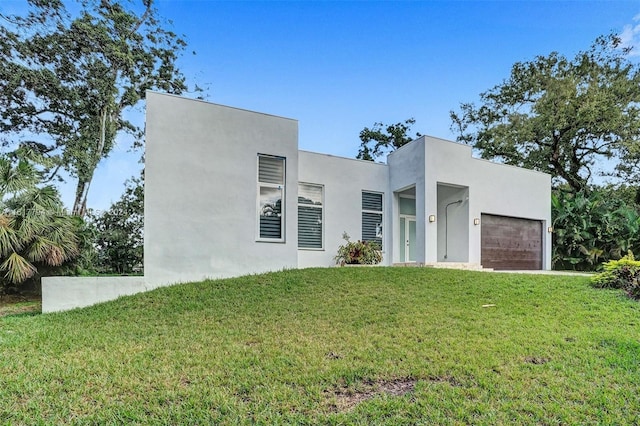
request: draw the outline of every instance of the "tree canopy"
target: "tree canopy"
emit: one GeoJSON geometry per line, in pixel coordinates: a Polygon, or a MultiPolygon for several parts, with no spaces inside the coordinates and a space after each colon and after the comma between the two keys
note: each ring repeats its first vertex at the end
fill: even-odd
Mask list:
{"type": "Polygon", "coordinates": [[[416,133],[416,137],[412,138],[409,134],[411,127],[415,122],[415,118],[410,118],[402,122],[385,126],[382,122],[375,122],[372,128],[365,127],[360,133],[359,137],[361,141],[361,145],[358,154],[356,158],[364,160],[373,161],[382,156],[387,154],[421,136],[421,133],[416,133]]]}
{"type": "Polygon", "coordinates": [[[164,26],[157,16],[152,0],[83,0],[78,2],[79,11],[70,13],[61,0],[28,0],[30,10],[23,16],[0,16],[0,74],[0,132],[4,146],[27,145],[56,162],[49,170],[51,179],[61,167],[77,180],[76,195],[72,213],[81,216],[85,214],[89,189],[97,164],[111,152],[119,133],[127,133],[140,143],[144,132],[122,115],[144,99],[146,90],[155,89],[178,94],[186,90],[185,79],[176,65],[176,60],[187,44],[164,26]]]}
{"type": "Polygon", "coordinates": [[[572,60],[556,52],[527,61],[513,64],[509,78],[480,95],[480,105],[462,103],[459,112],[451,112],[452,129],[459,133],[458,141],[464,142],[479,150],[483,158],[498,160],[510,164],[551,173],[556,184],[567,183],[574,193],[586,189],[591,178],[597,171],[596,165],[610,159],[618,176],[628,176],[638,170],[635,166],[640,156],[640,67],[628,60],[629,49],[622,48],[618,36],[600,36],[588,50],[579,52],[572,60]]]}

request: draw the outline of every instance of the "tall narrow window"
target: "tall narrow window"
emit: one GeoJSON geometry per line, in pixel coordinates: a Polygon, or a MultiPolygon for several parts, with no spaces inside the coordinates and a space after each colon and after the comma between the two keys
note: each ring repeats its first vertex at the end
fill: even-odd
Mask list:
{"type": "Polygon", "coordinates": [[[258,154],[258,230],[259,240],[276,241],[284,241],[284,234],[285,212],[284,206],[285,196],[285,158],[258,154]]]}
{"type": "Polygon", "coordinates": [[[308,249],[323,249],[323,187],[319,185],[303,183],[299,183],[298,188],[298,247],[308,249]]]}
{"type": "Polygon", "coordinates": [[[368,192],[362,191],[362,241],[376,241],[382,248],[382,234],[383,212],[383,194],[381,193],[368,192]]]}

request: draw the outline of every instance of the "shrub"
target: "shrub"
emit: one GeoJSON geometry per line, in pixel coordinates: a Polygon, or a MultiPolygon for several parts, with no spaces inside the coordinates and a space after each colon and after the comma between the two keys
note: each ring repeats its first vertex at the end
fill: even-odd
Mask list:
{"type": "Polygon", "coordinates": [[[619,260],[612,260],[603,264],[603,272],[597,275],[592,278],[592,286],[599,288],[616,288],[625,290],[629,296],[635,299],[640,299],[640,261],[635,260],[632,252],[628,252],[628,254],[619,260]]]}
{"type": "Polygon", "coordinates": [[[640,300],[640,283],[637,276],[636,277],[633,281],[631,281],[628,285],[625,290],[626,290],[628,296],[635,300],[640,300]]]}
{"type": "Polygon", "coordinates": [[[601,262],[622,258],[624,253],[640,250],[640,212],[636,209],[636,205],[628,204],[612,189],[602,190],[594,189],[588,192],[570,193],[558,190],[552,194],[553,238],[552,260],[554,269],[597,270],[601,262]]]}
{"type": "Polygon", "coordinates": [[[346,243],[339,246],[337,255],[335,257],[336,264],[343,266],[346,264],[353,264],[372,265],[380,263],[382,260],[382,255],[380,246],[375,242],[359,241],[351,242],[348,234],[345,231],[342,236],[346,243]]]}

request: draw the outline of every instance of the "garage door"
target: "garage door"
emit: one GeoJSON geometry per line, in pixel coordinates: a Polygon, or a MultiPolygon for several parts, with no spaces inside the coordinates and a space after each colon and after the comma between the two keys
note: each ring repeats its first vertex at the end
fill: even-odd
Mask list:
{"type": "Polygon", "coordinates": [[[482,214],[481,219],[481,263],[483,267],[504,270],[537,270],[542,269],[542,221],[494,215],[482,214]]]}

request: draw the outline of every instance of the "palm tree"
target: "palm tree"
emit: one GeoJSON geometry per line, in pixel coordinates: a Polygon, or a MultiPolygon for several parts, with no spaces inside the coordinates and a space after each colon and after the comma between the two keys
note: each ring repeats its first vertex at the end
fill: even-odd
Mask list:
{"type": "Polygon", "coordinates": [[[27,153],[20,150],[0,158],[0,274],[4,273],[3,279],[0,278],[0,288],[21,283],[34,275],[38,265],[59,266],[79,255],[80,249],[80,240],[77,233],[79,228],[76,220],[66,213],[56,189],[50,185],[41,185],[41,174],[29,159],[27,153]]]}

